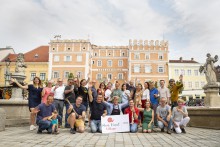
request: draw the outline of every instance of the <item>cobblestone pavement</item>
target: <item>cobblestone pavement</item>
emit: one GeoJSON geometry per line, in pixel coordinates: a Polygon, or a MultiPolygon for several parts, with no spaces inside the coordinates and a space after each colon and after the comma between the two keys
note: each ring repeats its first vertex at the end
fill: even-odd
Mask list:
{"type": "Polygon", "coordinates": [[[173,133],[170,135],[166,133],[161,133],[158,128],[154,133],[149,134],[137,133],[119,133],[105,134],[97,133],[93,134],[89,132],[91,130],[88,128],[85,133],[81,133],[71,134],[69,133],[69,129],[60,129],[60,134],[56,135],[48,134],[45,133],[41,134],[37,134],[36,131],[29,131],[29,127],[9,127],[4,131],[0,132],[0,147],[16,147],[20,146],[25,147],[25,146],[30,147],[30,146],[39,147],[50,147],[54,146],[65,147],[69,147],[73,146],[80,147],[104,146],[115,147],[131,147],[133,146],[138,147],[147,146],[145,147],[156,146],[173,146],[177,147],[182,146],[208,146],[212,147],[216,146],[220,147],[220,130],[215,130],[195,128],[190,128],[190,127],[186,129],[187,133],[185,134],[177,134],[173,133]]]}

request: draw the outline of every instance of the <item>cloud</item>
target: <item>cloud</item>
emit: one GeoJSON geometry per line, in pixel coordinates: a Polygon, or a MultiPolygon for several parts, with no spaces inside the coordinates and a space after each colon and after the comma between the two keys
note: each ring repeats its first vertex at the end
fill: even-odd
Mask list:
{"type": "Polygon", "coordinates": [[[3,47],[7,45],[14,47],[16,52],[26,52],[38,46],[48,44],[55,34],[61,34],[63,39],[87,39],[89,35],[91,42],[98,45],[128,45],[129,39],[163,40],[163,35],[170,43],[170,57],[175,60],[181,56],[189,59],[193,57],[200,62],[204,62],[206,51],[214,55],[220,51],[220,20],[218,14],[220,14],[218,7],[220,4],[219,0],[214,0],[210,2],[205,0],[145,0],[95,0],[23,0],[17,1],[9,0],[0,0],[1,4],[0,15],[1,21],[0,26],[0,46],[3,47]]]}

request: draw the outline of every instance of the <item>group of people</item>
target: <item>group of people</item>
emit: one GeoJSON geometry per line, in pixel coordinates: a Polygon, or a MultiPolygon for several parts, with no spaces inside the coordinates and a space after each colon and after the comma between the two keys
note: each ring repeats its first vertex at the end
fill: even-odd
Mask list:
{"type": "Polygon", "coordinates": [[[100,83],[98,88],[96,90],[96,81],[90,81],[90,78],[79,80],[79,78],[69,79],[67,84],[65,87],[61,78],[57,78],[57,83],[53,87],[53,81],[48,81],[47,86],[43,87],[40,79],[36,76],[33,80],[33,84],[29,85],[22,85],[12,77],[11,81],[17,84],[21,88],[29,90],[29,97],[28,101],[30,112],[31,123],[30,130],[36,130],[35,123],[38,125],[38,134],[45,130],[49,133],[59,133],[59,127],[63,125],[62,121],[64,115],[65,118],[65,127],[70,129],[70,133],[74,134],[77,132],[83,133],[85,130],[85,122],[88,121],[92,133],[98,132],[102,132],[101,117],[105,117],[107,115],[117,115],[128,114],[130,125],[130,132],[138,132],[138,127],[142,127],[142,133],[151,133],[154,127],[159,127],[163,133],[167,128],[167,133],[171,134],[172,130],[178,133],[186,133],[185,128],[190,119],[188,116],[187,109],[184,105],[184,101],[178,98],[179,92],[183,86],[182,82],[183,76],[181,75],[178,84],[176,84],[174,79],[169,80],[169,88],[165,87],[165,80],[160,80],[160,87],[156,88],[154,82],[146,82],[143,84],[131,81],[129,83],[125,82],[121,84],[117,81],[113,83],[109,82],[107,84],[104,82],[100,83]],[[63,115],[63,110],[65,106],[67,112],[63,115]]]}

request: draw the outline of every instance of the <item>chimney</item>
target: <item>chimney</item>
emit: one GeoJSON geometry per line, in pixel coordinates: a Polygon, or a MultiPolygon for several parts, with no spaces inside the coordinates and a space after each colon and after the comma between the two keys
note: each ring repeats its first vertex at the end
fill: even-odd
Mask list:
{"type": "Polygon", "coordinates": [[[194,61],[194,58],[191,58],[191,61],[194,61]]]}
{"type": "Polygon", "coordinates": [[[179,59],[182,63],[183,59],[181,56],[179,59]]]}

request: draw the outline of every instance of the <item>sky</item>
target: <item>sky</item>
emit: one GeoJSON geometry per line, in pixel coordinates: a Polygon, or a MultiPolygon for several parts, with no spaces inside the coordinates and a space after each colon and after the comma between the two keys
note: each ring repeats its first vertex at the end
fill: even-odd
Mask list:
{"type": "Polygon", "coordinates": [[[92,44],[101,45],[128,45],[129,39],[156,40],[160,40],[164,39],[169,41],[169,55],[170,59],[178,59],[181,57],[188,60],[192,58],[199,62],[204,63],[208,51],[213,56],[217,54],[220,56],[220,0],[0,0],[1,7],[0,10],[0,48],[10,46],[14,49],[16,53],[24,53],[42,45],[48,45],[51,39],[54,39],[54,35],[61,35],[63,39],[90,39],[92,44]]]}

